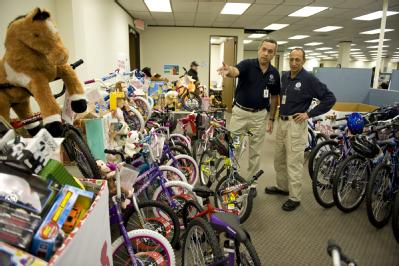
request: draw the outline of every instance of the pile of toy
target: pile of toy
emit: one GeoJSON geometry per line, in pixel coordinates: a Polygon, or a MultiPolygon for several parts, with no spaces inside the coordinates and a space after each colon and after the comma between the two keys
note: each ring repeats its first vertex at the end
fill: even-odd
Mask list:
{"type": "Polygon", "coordinates": [[[49,260],[63,241],[78,225],[85,216],[97,192],[92,189],[86,189],[85,185],[78,179],[70,174],[59,161],[52,159],[60,153],[60,146],[46,129],[41,129],[33,139],[27,139],[16,135],[14,130],[10,130],[0,139],[0,152],[1,156],[0,167],[0,241],[7,243],[45,260],[49,260]]]}

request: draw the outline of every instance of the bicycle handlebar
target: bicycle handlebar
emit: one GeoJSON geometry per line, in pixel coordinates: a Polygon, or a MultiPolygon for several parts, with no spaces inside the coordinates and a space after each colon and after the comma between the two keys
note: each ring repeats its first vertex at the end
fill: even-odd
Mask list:
{"type": "Polygon", "coordinates": [[[356,266],[357,265],[356,261],[352,259],[347,257],[346,255],[342,253],[342,249],[332,240],[328,240],[327,248],[327,252],[333,259],[333,265],[336,266],[340,265],[341,260],[342,261],[347,264],[352,266],[356,266]]]}
{"type": "MultiPolygon", "coordinates": [[[[69,65],[73,68],[74,69],[75,69],[79,66],[84,63],[83,59],[80,59],[75,62],[69,65]]],[[[53,95],[55,99],[56,99],[64,95],[65,94],[66,88],[65,84],[64,84],[62,89],[61,92],[58,93],[53,95]]],[[[56,80],[60,79],[58,78],[54,79],[56,80]]]]}
{"type": "Polygon", "coordinates": [[[83,59],[79,59],[79,60],[71,64],[71,66],[74,70],[75,69],[79,66],[84,63],[83,59]]]}
{"type": "Polygon", "coordinates": [[[125,161],[125,157],[123,153],[120,151],[113,149],[114,150],[108,149],[104,149],[104,153],[114,155],[120,155],[122,161],[125,161]]]}

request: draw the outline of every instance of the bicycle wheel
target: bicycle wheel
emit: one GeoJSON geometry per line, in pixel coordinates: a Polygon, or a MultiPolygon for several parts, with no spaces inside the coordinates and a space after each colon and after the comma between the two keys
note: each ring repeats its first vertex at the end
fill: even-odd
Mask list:
{"type": "Polygon", "coordinates": [[[392,183],[392,172],[391,167],[385,164],[379,164],[373,171],[368,182],[366,192],[366,202],[367,212],[368,218],[371,224],[377,228],[381,228],[387,224],[389,220],[391,214],[393,198],[392,183]]]}
{"type": "Polygon", "coordinates": [[[187,182],[192,185],[195,185],[198,180],[199,176],[199,169],[197,164],[195,160],[190,156],[182,154],[178,154],[180,155],[175,156],[166,163],[167,166],[173,166],[180,170],[185,176],[187,178],[187,182]]]}
{"type": "Polygon", "coordinates": [[[312,179],[314,172],[314,168],[318,159],[323,153],[328,151],[333,150],[338,146],[338,143],[336,141],[332,140],[328,140],[320,143],[310,152],[308,162],[308,170],[310,178],[312,179]]]}
{"type": "Polygon", "coordinates": [[[201,186],[202,185],[210,187],[215,180],[217,171],[218,159],[216,158],[214,153],[210,151],[204,151],[201,156],[200,162],[199,165],[199,174],[201,186]]]}
{"type": "Polygon", "coordinates": [[[140,214],[131,205],[124,211],[123,216],[125,226],[127,230],[143,229],[147,229],[155,231],[166,237],[173,247],[178,247],[179,245],[180,227],[178,219],[176,215],[170,207],[160,202],[152,201],[142,201],[138,202],[138,206],[140,214]],[[142,224],[141,217],[144,221],[144,225],[142,224]]]}
{"type": "Polygon", "coordinates": [[[124,118],[130,129],[131,130],[135,130],[141,132],[144,130],[145,124],[144,119],[140,112],[134,108],[132,107],[131,106],[129,111],[125,111],[123,112],[124,116],[124,118]]]}
{"type": "Polygon", "coordinates": [[[190,92],[188,92],[188,93],[184,95],[182,99],[183,103],[183,108],[188,111],[197,111],[201,110],[202,104],[202,102],[201,97],[194,93],[190,92]]]}
{"type": "MultiPolygon", "coordinates": [[[[169,148],[171,152],[174,156],[176,156],[180,154],[186,154],[186,152],[184,148],[182,148],[178,145],[174,146],[169,146],[169,148]]],[[[169,157],[168,155],[164,153],[161,158],[160,161],[160,162],[162,165],[166,163],[169,159],[169,157]]]]}
{"type": "Polygon", "coordinates": [[[199,213],[203,210],[201,206],[195,201],[191,200],[190,200],[186,202],[184,206],[183,205],[182,213],[184,228],[187,228],[188,225],[191,221],[193,216],[199,213]]]}
{"type": "MultiPolygon", "coordinates": [[[[139,265],[163,265],[172,266],[176,265],[175,255],[172,247],[166,238],[157,232],[146,229],[140,229],[136,230],[128,231],[128,236],[134,250],[136,259],[139,263],[139,265]]],[[[119,266],[132,265],[131,259],[125,246],[123,236],[121,236],[112,243],[112,249],[113,265],[119,266]]]]}
{"type": "Polygon", "coordinates": [[[333,151],[330,151],[323,154],[319,159],[315,167],[314,174],[312,178],[312,189],[314,196],[316,200],[322,207],[327,208],[334,206],[334,201],[332,193],[332,180],[334,179],[337,168],[339,158],[339,154],[333,151]]]}
{"type": "Polygon", "coordinates": [[[194,159],[198,162],[200,162],[201,157],[203,153],[204,153],[206,149],[206,145],[204,140],[200,139],[197,139],[193,144],[193,155],[194,159]]]}
{"type": "Polygon", "coordinates": [[[201,218],[196,218],[190,222],[187,229],[184,237],[182,253],[182,266],[190,266],[194,265],[199,266],[205,266],[213,263],[220,260],[223,257],[221,248],[214,232],[211,226],[208,222],[201,218]]]}
{"type": "Polygon", "coordinates": [[[260,260],[255,248],[249,238],[244,241],[245,242],[239,243],[238,244],[238,250],[236,247],[236,252],[240,253],[235,255],[240,259],[240,264],[237,263],[237,265],[248,266],[260,266],[261,264],[260,260]]]}
{"type": "Polygon", "coordinates": [[[191,142],[190,138],[182,134],[176,133],[174,133],[169,135],[169,139],[172,146],[174,146],[174,143],[182,143],[191,153],[191,142]]]}
{"type": "Polygon", "coordinates": [[[185,154],[191,156],[192,156],[192,154],[188,147],[183,143],[181,142],[174,142],[169,144],[172,149],[173,147],[172,152],[174,151],[174,154],[185,154]]]}
{"type": "Polygon", "coordinates": [[[393,205],[392,212],[392,228],[394,236],[398,244],[399,242],[399,193],[396,193],[393,205]]]}
{"type": "Polygon", "coordinates": [[[137,96],[130,98],[133,100],[138,111],[142,114],[144,121],[146,121],[151,117],[152,109],[149,103],[145,98],[137,96]]]}
{"type": "Polygon", "coordinates": [[[247,181],[236,173],[235,172],[234,177],[227,175],[222,178],[217,184],[215,189],[216,193],[214,200],[215,206],[238,214],[240,218],[240,223],[244,223],[249,217],[252,210],[253,204],[254,189],[247,188],[241,190],[237,192],[232,192],[225,195],[220,195],[220,191],[224,190],[230,187],[236,186],[247,183],[247,181]]]}
{"type": "Polygon", "coordinates": [[[100,171],[97,166],[96,162],[90,151],[89,147],[87,145],[78,133],[73,128],[69,128],[65,130],[63,135],[64,139],[63,143],[62,143],[70,160],[75,161],[80,171],[84,177],[89,179],[92,178],[97,179],[101,179],[100,171]]]}
{"type": "Polygon", "coordinates": [[[334,202],[338,208],[342,211],[347,213],[352,211],[358,208],[362,202],[364,198],[366,189],[367,182],[369,179],[370,174],[369,172],[367,159],[357,154],[355,154],[350,156],[342,162],[342,165],[338,168],[336,176],[333,180],[333,192],[334,202]]]}
{"type": "Polygon", "coordinates": [[[153,195],[152,200],[163,202],[172,208],[179,218],[180,226],[183,226],[183,219],[182,210],[185,203],[190,200],[196,200],[201,202],[192,191],[194,187],[186,183],[179,181],[169,181],[164,184],[165,190],[161,186],[156,189],[153,195]]]}

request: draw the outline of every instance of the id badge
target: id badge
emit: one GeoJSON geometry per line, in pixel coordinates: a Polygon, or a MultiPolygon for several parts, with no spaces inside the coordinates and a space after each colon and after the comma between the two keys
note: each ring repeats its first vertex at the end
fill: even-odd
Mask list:
{"type": "Polygon", "coordinates": [[[282,104],[286,104],[286,96],[285,93],[282,97],[282,101],[281,102],[282,104]]]}
{"type": "Polygon", "coordinates": [[[264,89],[264,93],[263,96],[264,98],[268,98],[269,96],[269,91],[267,87],[264,89]]]}

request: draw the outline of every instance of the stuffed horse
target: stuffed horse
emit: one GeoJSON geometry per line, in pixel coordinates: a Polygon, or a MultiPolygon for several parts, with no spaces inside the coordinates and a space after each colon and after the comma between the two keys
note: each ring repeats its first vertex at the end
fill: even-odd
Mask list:
{"type": "MultiPolygon", "coordinates": [[[[61,78],[66,86],[67,91],[71,98],[71,107],[74,112],[81,113],[86,110],[87,104],[83,92],[83,88],[71,66],[67,63],[68,57],[68,52],[62,42],[56,27],[50,18],[50,14],[46,11],[36,8],[26,15],[18,17],[9,24],[6,35],[5,46],[6,50],[3,57],[0,61],[0,115],[9,121],[10,117],[10,109],[12,108],[21,120],[33,115],[30,104],[30,96],[33,96],[39,105],[45,128],[55,137],[62,135],[61,110],[52,94],[49,83],[57,78],[61,78]]],[[[36,133],[40,129],[38,121],[36,124],[31,124],[27,128],[31,135],[36,133]]]]}

